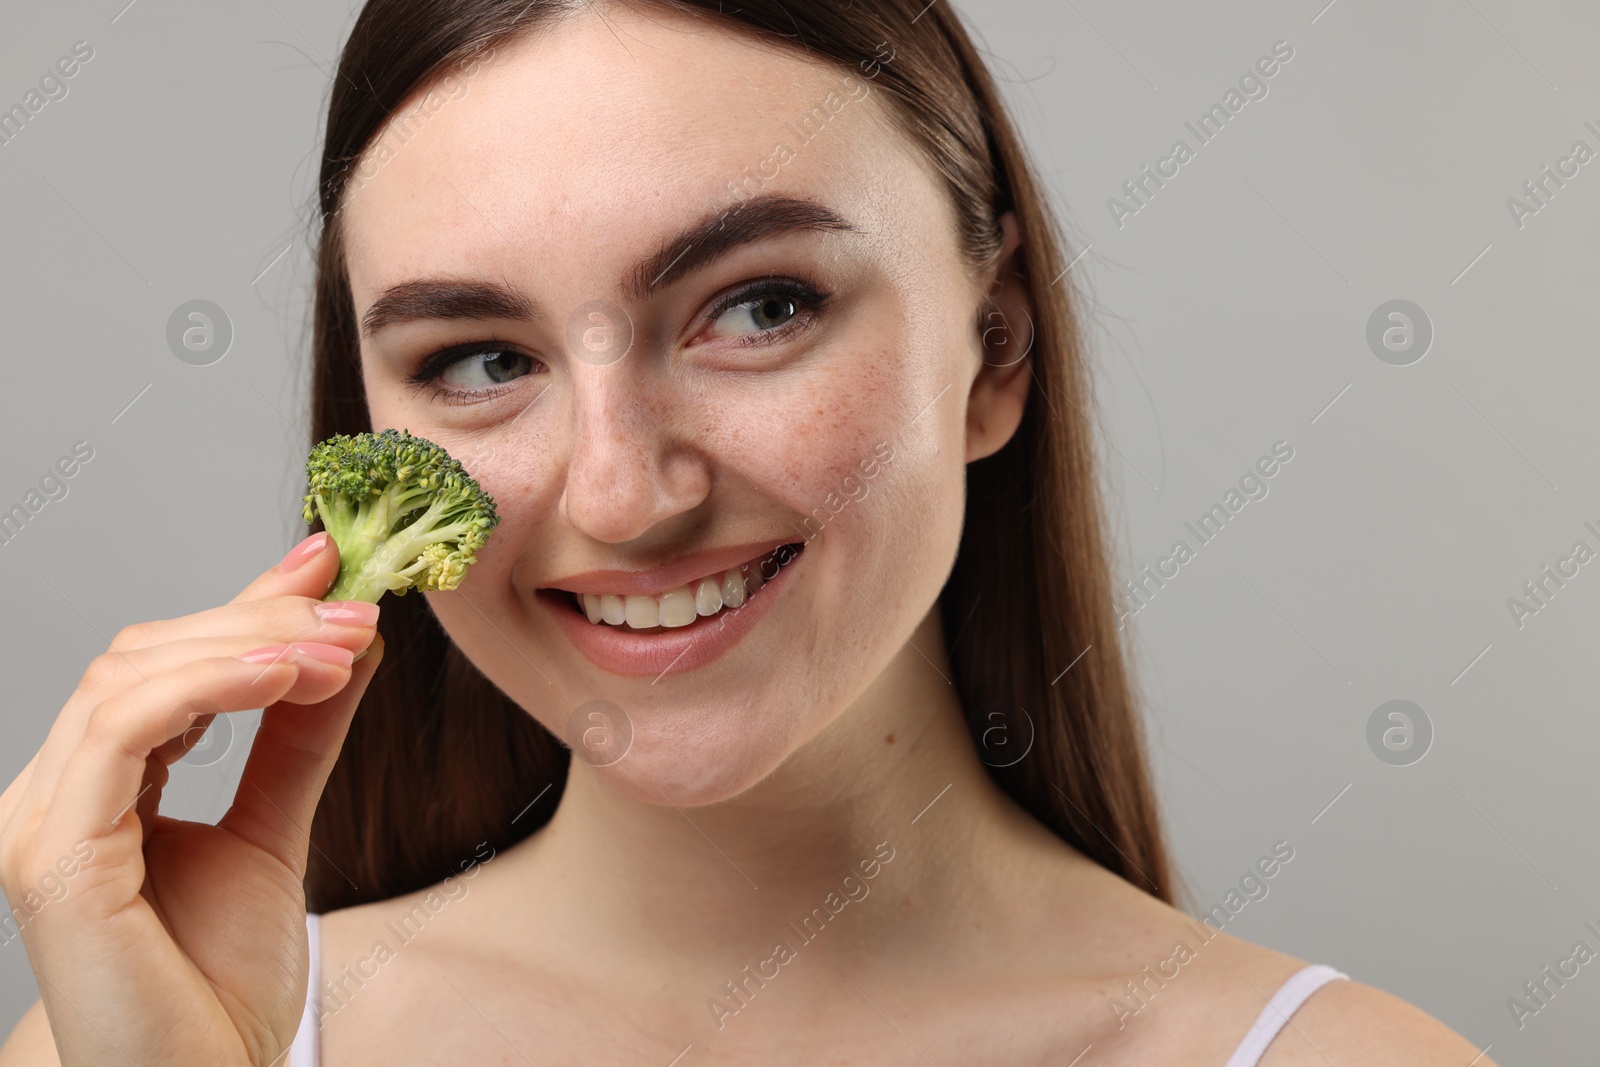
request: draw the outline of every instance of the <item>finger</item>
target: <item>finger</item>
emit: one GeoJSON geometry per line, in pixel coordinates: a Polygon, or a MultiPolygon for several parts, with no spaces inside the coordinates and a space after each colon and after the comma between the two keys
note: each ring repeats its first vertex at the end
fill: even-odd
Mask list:
{"type": "Polygon", "coordinates": [[[259,664],[273,664],[285,659],[296,659],[300,666],[299,677],[278,700],[282,702],[301,704],[320,703],[335,694],[348,683],[355,654],[348,648],[312,642],[298,642],[290,644],[269,645],[244,653],[240,658],[259,664]]]}
{"type": "Polygon", "coordinates": [[[354,665],[349,683],[330,698],[307,706],[280,702],[266,709],[242,774],[233,805],[218,823],[271,854],[298,876],[304,876],[311,823],[316,807],[345,738],[354,712],[383,656],[384,640],[378,635],[362,660],[354,665]]]}
{"type": "Polygon", "coordinates": [[[337,545],[326,531],[320,531],[305,538],[285,555],[281,561],[261,574],[230,602],[236,603],[287,595],[308,596],[319,599],[327,593],[338,574],[339,556],[337,545]]]}
{"type": "MultiPolygon", "coordinates": [[[[266,646],[246,654],[254,657],[250,661],[264,664],[287,658],[299,660],[299,675],[279,702],[305,704],[318,703],[343,688],[349,681],[353,656],[348,649],[297,643],[292,646],[266,646]]],[[[209,700],[189,701],[172,711],[168,728],[169,738],[150,752],[149,761],[169,766],[182,759],[201,742],[219,714],[225,714],[217,704],[209,700]]]]}
{"type": "MultiPolygon", "coordinates": [[[[353,656],[349,650],[331,646],[302,644],[264,646],[237,657],[248,662],[269,666],[285,660],[295,661],[299,669],[298,675],[287,691],[277,699],[282,703],[311,704],[321,702],[343,688],[349,681],[353,656]]],[[[149,760],[169,765],[180,759],[197,745],[217,716],[226,713],[211,700],[188,701],[172,711],[167,729],[168,739],[151,751],[149,760]]]]}
{"type": "Polygon", "coordinates": [[[226,712],[264,707],[277,700],[293,686],[304,668],[296,657],[262,665],[228,657],[194,661],[102,703],[89,717],[82,740],[65,765],[46,810],[40,837],[57,842],[100,839],[109,834],[138,797],[149,754],[181,728],[173,717],[173,710],[202,702],[226,712]]]}
{"type": "Polygon", "coordinates": [[[122,656],[137,650],[191,637],[212,636],[221,633],[276,633],[283,640],[314,639],[330,625],[373,627],[380,612],[378,605],[362,601],[324,601],[316,597],[290,593],[247,601],[234,600],[222,605],[175,618],[138,623],[123,629],[116,637],[106,656],[122,656]]]}
{"type": "Polygon", "coordinates": [[[92,662],[72,699],[92,706],[194,660],[224,656],[235,656],[267,646],[295,645],[299,647],[323,646],[359,653],[370,644],[376,626],[362,623],[320,620],[313,611],[299,612],[298,605],[309,602],[297,598],[270,603],[283,603],[287,609],[266,620],[270,625],[231,632],[215,630],[120,653],[104,653],[92,662]]]}
{"type": "MultiPolygon", "coordinates": [[[[225,606],[213,612],[247,613],[242,620],[203,627],[193,622],[199,615],[172,621],[173,628],[200,631],[204,634],[122,652],[106,652],[92,661],[77,689],[57,717],[38,755],[32,783],[24,788],[31,802],[42,803],[52,796],[63,767],[80,744],[90,714],[102,702],[192,661],[204,658],[235,656],[264,646],[293,644],[307,651],[311,658],[349,666],[336,652],[359,653],[368,646],[375,631],[376,606],[329,604],[296,597],[284,597],[243,606],[225,606]],[[218,627],[241,626],[240,636],[215,636],[218,627]]],[[[300,685],[284,698],[296,702],[320,699],[327,693],[316,692],[327,672],[315,670],[309,677],[309,688],[300,685]]],[[[193,709],[198,713],[214,712],[218,709],[200,704],[193,709]]],[[[173,708],[174,715],[185,709],[173,708]]]]}

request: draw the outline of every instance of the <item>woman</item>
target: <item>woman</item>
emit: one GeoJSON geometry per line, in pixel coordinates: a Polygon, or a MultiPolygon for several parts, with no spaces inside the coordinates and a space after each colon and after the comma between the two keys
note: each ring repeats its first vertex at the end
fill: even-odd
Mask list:
{"type": "Polygon", "coordinates": [[[322,175],[312,434],[401,427],[445,445],[498,501],[502,521],[458,591],[387,599],[382,608],[320,603],[338,570],[337,546],[314,534],[222,608],[127,628],[88,670],[40,752],[0,799],[0,879],[13,902],[70,856],[69,893],[35,913],[23,932],[43,995],[0,1054],[0,1064],[447,1062],[1137,1064],[1489,1064],[1471,1045],[1416,1009],[1332,970],[1239,941],[1178,911],[1114,618],[1084,411],[1090,402],[1051,218],[988,75],[950,7],[914,0],[642,4],[483,0],[371,0],[351,34],[333,87],[322,175]],[[267,706],[233,807],[216,828],[159,819],[159,792],[194,714],[267,706]]]}

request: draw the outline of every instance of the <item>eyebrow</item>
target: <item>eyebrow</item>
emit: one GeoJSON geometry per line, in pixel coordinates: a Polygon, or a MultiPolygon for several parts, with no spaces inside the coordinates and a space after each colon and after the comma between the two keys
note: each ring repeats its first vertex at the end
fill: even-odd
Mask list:
{"type": "MultiPolygon", "coordinates": [[[[804,199],[772,195],[747,199],[732,207],[705,215],[625,272],[623,290],[629,300],[639,301],[740,247],[775,236],[808,232],[859,232],[857,227],[824,205],[804,199]]],[[[369,337],[390,324],[423,319],[506,319],[529,322],[540,321],[547,317],[537,304],[515,289],[497,282],[425,276],[391,286],[375,301],[362,318],[361,333],[369,337]]]]}

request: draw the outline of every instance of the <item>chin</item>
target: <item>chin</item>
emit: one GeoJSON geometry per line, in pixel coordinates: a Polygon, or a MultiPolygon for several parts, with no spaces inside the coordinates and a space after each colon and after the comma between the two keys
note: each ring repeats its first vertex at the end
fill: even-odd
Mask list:
{"type": "Polygon", "coordinates": [[[592,768],[606,787],[641,803],[696,807],[727,801],[754,787],[780,766],[793,747],[789,733],[776,728],[770,703],[758,708],[750,706],[746,715],[727,708],[695,710],[691,715],[698,721],[688,729],[651,722],[652,711],[634,717],[634,737],[628,751],[619,760],[592,768]]]}

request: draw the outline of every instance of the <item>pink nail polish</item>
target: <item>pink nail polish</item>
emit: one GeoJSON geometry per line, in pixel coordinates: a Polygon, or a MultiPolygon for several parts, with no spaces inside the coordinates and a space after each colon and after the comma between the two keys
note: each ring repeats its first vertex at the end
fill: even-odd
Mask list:
{"type": "Polygon", "coordinates": [[[313,607],[319,617],[326,622],[349,625],[370,626],[376,624],[379,614],[378,605],[361,601],[332,601],[318,603],[313,607]]]}
{"type": "Polygon", "coordinates": [[[278,566],[278,570],[283,573],[292,572],[323,550],[326,546],[330,535],[325,531],[320,531],[303,540],[285,556],[278,566]]]}

